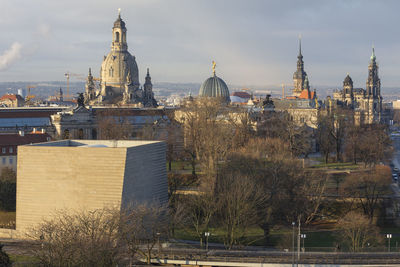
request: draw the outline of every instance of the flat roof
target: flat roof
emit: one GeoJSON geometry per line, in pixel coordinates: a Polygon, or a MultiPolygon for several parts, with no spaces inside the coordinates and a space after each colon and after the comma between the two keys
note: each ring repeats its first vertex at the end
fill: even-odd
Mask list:
{"type": "Polygon", "coordinates": [[[156,143],[160,143],[161,141],[136,140],[135,140],[62,140],[58,141],[54,141],[34,144],[30,144],[27,146],[37,146],[60,147],[80,147],[85,148],[83,147],[106,148],[121,148],[134,147],[149,144],[156,143]]]}

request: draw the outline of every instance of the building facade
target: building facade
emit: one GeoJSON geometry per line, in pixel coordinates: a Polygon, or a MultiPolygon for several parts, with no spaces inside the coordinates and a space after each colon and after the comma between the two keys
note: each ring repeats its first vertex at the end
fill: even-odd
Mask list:
{"type": "Polygon", "coordinates": [[[357,115],[357,123],[370,124],[376,122],[382,122],[383,113],[381,89],[381,84],[378,72],[378,66],[376,59],[374,48],[373,48],[368,67],[368,75],[365,89],[361,88],[353,88],[353,81],[349,75],[346,76],[343,82],[343,89],[335,92],[333,95],[333,99],[335,100],[337,105],[347,107],[353,109],[357,115]]]}

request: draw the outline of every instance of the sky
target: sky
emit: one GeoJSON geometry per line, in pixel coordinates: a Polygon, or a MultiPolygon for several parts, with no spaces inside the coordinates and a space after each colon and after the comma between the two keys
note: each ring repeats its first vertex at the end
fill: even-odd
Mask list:
{"type": "Polygon", "coordinates": [[[119,7],[127,28],[128,49],[136,58],[139,69],[140,83],[144,82],[145,70],[149,67],[153,82],[200,83],[212,75],[212,60],[217,62],[216,74],[230,84],[249,86],[278,86],[283,83],[292,87],[298,52],[298,39],[301,34],[305,67],[312,87],[324,86],[341,87],[346,73],[350,73],[356,87],[365,87],[367,68],[374,44],[383,87],[400,87],[400,36],[399,32],[400,18],[400,1],[392,0],[238,0],[72,0],[65,1],[45,0],[0,0],[0,82],[11,81],[65,81],[64,73],[68,71],[86,76],[89,66],[97,77],[103,57],[110,49],[113,23],[117,17],[119,7]]]}

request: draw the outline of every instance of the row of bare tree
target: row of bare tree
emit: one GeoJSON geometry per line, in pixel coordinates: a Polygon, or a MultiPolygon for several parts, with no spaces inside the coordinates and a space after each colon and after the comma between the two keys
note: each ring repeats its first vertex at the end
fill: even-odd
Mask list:
{"type": "Polygon", "coordinates": [[[127,209],[109,208],[87,211],[75,211],[65,210],[56,212],[52,218],[33,228],[29,233],[29,238],[37,241],[37,245],[32,247],[32,253],[42,266],[116,266],[122,263],[127,264],[126,259],[129,259],[130,263],[145,259],[149,265],[154,247],[168,235],[168,208],[152,204],[140,204],[127,209]]]}
{"type": "Polygon", "coordinates": [[[355,123],[354,115],[353,111],[342,108],[320,115],[318,119],[318,127],[316,133],[316,139],[320,150],[323,155],[327,164],[331,154],[334,154],[336,162],[344,161],[343,154],[348,161],[352,161],[355,165],[359,161],[363,162],[365,166],[371,166],[384,161],[390,158],[392,151],[390,138],[388,134],[388,130],[386,126],[378,123],[368,124],[360,124],[355,123]]]}

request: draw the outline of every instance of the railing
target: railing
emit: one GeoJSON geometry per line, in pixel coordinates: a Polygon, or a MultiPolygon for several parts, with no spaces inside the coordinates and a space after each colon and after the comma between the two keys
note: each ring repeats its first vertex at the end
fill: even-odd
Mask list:
{"type": "Polygon", "coordinates": [[[362,252],[358,253],[350,252],[301,252],[299,255],[299,260],[297,260],[297,252],[294,253],[294,263],[293,260],[293,252],[267,251],[233,250],[235,251],[223,250],[209,250],[207,251],[199,249],[179,249],[170,248],[166,249],[162,249],[158,254],[157,250],[153,252],[152,258],[155,260],[165,261],[163,260],[179,260],[197,262],[195,261],[220,262],[234,262],[257,263],[291,263],[314,264],[381,264],[396,264],[400,263],[400,254],[396,252],[362,252]]]}

